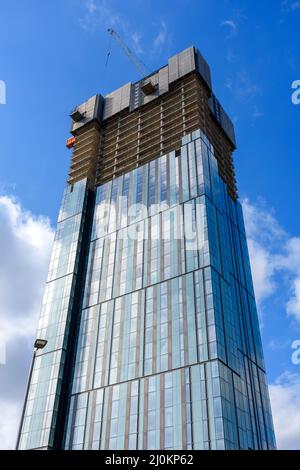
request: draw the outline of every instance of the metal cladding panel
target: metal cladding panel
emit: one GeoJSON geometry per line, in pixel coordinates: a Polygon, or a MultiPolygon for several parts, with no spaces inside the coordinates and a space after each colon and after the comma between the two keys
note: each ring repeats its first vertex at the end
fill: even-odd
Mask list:
{"type": "Polygon", "coordinates": [[[212,89],[211,73],[210,68],[206,61],[197,48],[196,50],[196,68],[198,72],[201,76],[209,88],[211,91],[212,89]]]}
{"type": "Polygon", "coordinates": [[[211,91],[212,88],[210,68],[206,61],[199,51],[193,46],[170,58],[168,63],[169,65],[169,83],[171,83],[195,70],[200,74],[202,78],[211,91]]]}
{"type": "Polygon", "coordinates": [[[205,60],[195,47],[191,46],[180,53],[171,57],[168,61],[168,65],[160,69],[148,77],[134,84],[129,83],[106,96],[104,105],[103,120],[108,118],[128,107],[132,111],[154,100],[163,94],[169,91],[169,85],[193,71],[197,71],[202,77],[209,88],[211,88],[210,70],[208,65],[205,60]],[[156,91],[149,95],[145,95],[141,88],[145,80],[150,80],[157,87],[156,91]]]}
{"type": "Polygon", "coordinates": [[[227,136],[232,143],[235,148],[236,146],[236,141],[235,136],[234,127],[231,120],[227,114],[224,110],[220,103],[217,99],[213,93],[212,96],[209,98],[208,103],[210,109],[215,118],[220,125],[227,136]]]}
{"type": "Polygon", "coordinates": [[[170,58],[168,63],[169,65],[169,83],[171,83],[193,71],[196,70],[195,55],[195,50],[193,46],[170,58]]]}
{"type": "MultiPolygon", "coordinates": [[[[84,116],[79,122],[73,122],[71,131],[74,132],[95,119],[100,123],[109,118],[128,108],[131,112],[163,95],[168,92],[171,84],[192,72],[197,72],[211,92],[212,90],[211,75],[210,68],[202,55],[195,46],[191,46],[180,53],[175,55],[168,60],[168,65],[155,72],[150,76],[134,84],[128,83],[108,95],[104,98],[100,95],[95,95],[76,109],[84,116]],[[157,88],[150,94],[146,94],[142,91],[142,87],[149,79],[157,88]]],[[[235,140],[234,129],[231,121],[216,98],[214,96],[209,99],[209,106],[216,119],[235,147],[235,140]]]]}
{"type": "Polygon", "coordinates": [[[190,47],[178,55],[178,59],[179,77],[180,78],[185,75],[195,70],[196,69],[195,58],[195,52],[194,47],[190,47]]]}
{"type": "Polygon", "coordinates": [[[115,91],[105,96],[104,108],[103,115],[103,119],[106,119],[112,116],[129,107],[130,103],[131,90],[132,84],[128,83],[115,91]]]}
{"type": "Polygon", "coordinates": [[[221,106],[221,124],[226,134],[230,139],[232,143],[236,146],[236,141],[235,136],[234,127],[231,120],[227,114],[221,106]]]}
{"type": "Polygon", "coordinates": [[[168,66],[161,68],[158,73],[159,95],[160,95],[169,91],[169,79],[168,66]]]}
{"type": "Polygon", "coordinates": [[[168,62],[169,76],[169,83],[171,83],[175,81],[179,78],[179,72],[178,55],[174,55],[176,56],[171,57],[168,62]]]}
{"type": "Polygon", "coordinates": [[[123,87],[121,89],[121,100],[120,107],[121,105],[121,110],[126,109],[129,105],[130,104],[131,90],[132,85],[130,82],[123,87]]]}
{"type": "Polygon", "coordinates": [[[103,106],[103,98],[101,95],[97,94],[76,108],[83,116],[83,119],[78,122],[73,121],[71,129],[71,132],[74,132],[95,119],[101,122],[103,106]]]}

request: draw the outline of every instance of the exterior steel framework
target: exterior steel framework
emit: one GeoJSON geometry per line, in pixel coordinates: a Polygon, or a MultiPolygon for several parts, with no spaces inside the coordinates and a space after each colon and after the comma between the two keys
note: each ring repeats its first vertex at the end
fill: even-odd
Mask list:
{"type": "Polygon", "coordinates": [[[145,102],[141,102],[139,84],[131,85],[117,104],[111,96],[93,98],[79,108],[83,123],[74,122],[72,130],[78,141],[73,153],[70,177],[62,201],[37,336],[48,341],[45,349],[36,351],[18,445],[20,449],[275,449],[275,440],[242,211],[235,189],[231,151],[234,147],[234,134],[229,119],[211,91],[209,68],[194,47],[169,60],[168,71],[161,69],[150,78],[155,85],[156,78],[168,72],[163,81],[173,87],[145,102]],[[189,113],[182,95],[182,84],[191,79],[206,91],[205,113],[188,128],[189,113]],[[164,137],[165,119],[155,117],[151,123],[151,105],[154,113],[168,101],[170,92],[178,108],[174,120],[180,115],[180,123],[173,133],[173,148],[168,148],[164,137]],[[160,129],[160,148],[153,147],[156,153],[142,154],[141,145],[143,120],[140,116],[147,111],[154,134],[160,129]],[[128,163],[112,129],[113,167],[109,156],[108,131],[110,120],[119,121],[119,137],[127,138],[130,149],[128,163]],[[178,72],[173,84],[170,79],[175,62],[178,72]],[[127,126],[130,115],[135,123],[130,131],[127,126]],[[137,136],[135,119],[141,119],[137,136]]]}

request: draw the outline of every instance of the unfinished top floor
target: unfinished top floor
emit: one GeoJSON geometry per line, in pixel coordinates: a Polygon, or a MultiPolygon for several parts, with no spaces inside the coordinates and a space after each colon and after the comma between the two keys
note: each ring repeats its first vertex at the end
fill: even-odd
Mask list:
{"type": "Polygon", "coordinates": [[[232,197],[236,198],[236,187],[232,154],[236,144],[233,124],[212,91],[211,75],[209,66],[197,48],[193,46],[168,59],[167,65],[135,83],[128,83],[104,97],[99,93],[75,108],[71,114],[72,121],[71,132],[75,138],[68,182],[71,184],[88,176],[92,188],[172,150],[178,150],[183,136],[199,128],[204,130],[213,144],[218,161],[220,174],[228,185],[228,190],[232,197]]]}

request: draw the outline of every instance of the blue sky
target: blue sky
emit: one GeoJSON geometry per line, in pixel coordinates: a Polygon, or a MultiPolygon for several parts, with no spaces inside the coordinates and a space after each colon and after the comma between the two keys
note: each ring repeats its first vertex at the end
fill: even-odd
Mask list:
{"type": "MultiPolygon", "coordinates": [[[[244,200],[250,248],[258,298],[268,375],[275,407],[286,401],[290,416],[297,415],[300,423],[300,366],[291,362],[291,343],[300,338],[300,262],[299,175],[300,171],[299,148],[300,107],[291,103],[291,83],[300,78],[300,41],[299,36],[300,0],[179,0],[165,1],[125,0],[46,0],[11,0],[1,4],[0,27],[1,60],[0,79],[5,81],[7,88],[7,105],[0,105],[0,193],[6,217],[14,210],[15,218],[10,218],[11,230],[34,227],[34,237],[41,233],[45,240],[35,245],[48,252],[42,243],[51,238],[69,165],[69,152],[65,147],[65,141],[69,136],[70,119],[68,115],[72,108],[96,93],[105,94],[123,84],[138,79],[140,75],[115,42],[111,42],[106,30],[113,26],[150,69],[156,69],[166,63],[168,57],[193,44],[199,48],[211,66],[214,91],[235,123],[238,148],[234,156],[240,197],[244,200]],[[106,57],[109,46],[112,53],[106,67],[106,57]]],[[[26,376],[31,347],[28,337],[23,343],[24,367],[12,353],[8,352],[7,365],[15,364],[23,383],[26,376]]],[[[34,266],[36,276],[43,279],[47,258],[43,265],[34,266]]],[[[286,447],[293,440],[293,436],[285,435],[281,439],[286,447]]],[[[5,373],[8,386],[14,383],[11,373],[5,373]]],[[[280,423],[289,422],[289,414],[279,417],[280,423]]],[[[290,430],[294,436],[297,431],[300,448],[300,427],[290,430]]],[[[15,400],[20,400],[21,393],[15,393],[15,400]]],[[[39,296],[40,287],[34,287],[39,296]]]]}

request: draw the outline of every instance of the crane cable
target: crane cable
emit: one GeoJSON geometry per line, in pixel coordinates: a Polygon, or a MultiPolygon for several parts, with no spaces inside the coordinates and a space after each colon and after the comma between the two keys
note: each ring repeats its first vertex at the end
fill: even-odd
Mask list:
{"type": "Polygon", "coordinates": [[[105,67],[107,68],[111,54],[112,44],[112,39],[113,39],[111,35],[110,37],[107,51],[106,60],[105,67]]]}
{"type": "MultiPolygon", "coordinates": [[[[123,51],[129,59],[131,61],[142,76],[146,76],[150,73],[148,68],[139,58],[128,46],[117,32],[111,28],[110,28],[106,31],[110,34],[111,38],[114,38],[117,42],[123,51]]],[[[107,63],[110,55],[110,50],[108,53],[107,61],[107,63]]]]}

